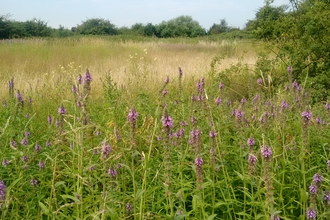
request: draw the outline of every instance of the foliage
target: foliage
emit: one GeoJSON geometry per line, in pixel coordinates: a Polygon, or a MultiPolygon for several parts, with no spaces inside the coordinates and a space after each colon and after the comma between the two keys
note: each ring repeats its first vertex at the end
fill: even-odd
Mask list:
{"type": "Polygon", "coordinates": [[[220,24],[213,24],[209,30],[208,29],[208,34],[216,34],[228,32],[233,28],[229,27],[229,26],[226,20],[225,19],[221,19],[220,22],[220,24]]]}
{"type": "Polygon", "coordinates": [[[117,34],[117,31],[114,24],[113,24],[108,20],[103,19],[99,18],[91,18],[93,19],[88,19],[85,21],[81,23],[83,24],[78,25],[76,30],[78,34],[89,35],[113,35],[117,34]]]}
{"type": "Polygon", "coordinates": [[[193,20],[192,17],[188,16],[179,16],[179,17],[172,19],[168,21],[164,21],[159,24],[156,26],[157,34],[158,37],[194,37],[201,36],[205,35],[205,31],[200,25],[197,21],[193,20]]]}

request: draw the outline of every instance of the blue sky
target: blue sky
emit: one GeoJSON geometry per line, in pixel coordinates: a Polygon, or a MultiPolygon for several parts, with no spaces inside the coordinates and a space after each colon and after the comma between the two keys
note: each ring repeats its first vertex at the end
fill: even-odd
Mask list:
{"type": "MultiPolygon", "coordinates": [[[[67,28],[70,28],[80,24],[87,19],[94,18],[102,18],[110,21],[118,27],[124,26],[129,27],[136,23],[141,23],[145,24],[150,23],[155,24],[172,19],[181,15],[189,15],[195,20],[199,22],[202,27],[208,29],[215,23],[219,23],[224,17],[230,26],[243,28],[248,19],[253,19],[258,8],[264,5],[264,0],[134,0],[45,0],[0,0],[0,15],[11,14],[10,19],[18,21],[24,21],[36,18],[45,21],[50,27],[58,28],[60,24],[67,28]]],[[[275,0],[274,5],[288,4],[290,0],[275,0]]]]}

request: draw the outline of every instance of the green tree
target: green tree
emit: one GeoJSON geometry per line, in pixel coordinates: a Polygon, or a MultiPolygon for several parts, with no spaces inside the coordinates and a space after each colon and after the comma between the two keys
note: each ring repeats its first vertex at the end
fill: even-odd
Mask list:
{"type": "Polygon", "coordinates": [[[8,14],[7,16],[2,16],[4,15],[0,16],[0,39],[6,39],[10,38],[11,30],[11,22],[8,18],[8,14]]]}
{"type": "Polygon", "coordinates": [[[201,36],[205,35],[205,31],[200,25],[197,21],[193,20],[192,17],[188,16],[179,16],[179,17],[166,21],[161,22],[160,24],[156,26],[157,36],[162,37],[194,37],[201,36]]]}
{"type": "Polygon", "coordinates": [[[24,35],[25,35],[29,37],[46,37],[51,35],[52,30],[51,28],[47,26],[47,22],[42,21],[42,20],[34,18],[34,19],[23,22],[23,26],[25,31],[24,35]]]}
{"type": "Polygon", "coordinates": [[[216,34],[228,32],[231,30],[231,27],[230,27],[225,19],[221,19],[220,22],[220,24],[213,24],[210,29],[209,28],[208,34],[216,34]]]}
{"type": "Polygon", "coordinates": [[[78,34],[89,35],[115,35],[117,34],[117,30],[114,24],[112,24],[109,20],[105,20],[100,18],[93,18],[85,21],[80,25],[78,25],[76,30],[78,34]]]}

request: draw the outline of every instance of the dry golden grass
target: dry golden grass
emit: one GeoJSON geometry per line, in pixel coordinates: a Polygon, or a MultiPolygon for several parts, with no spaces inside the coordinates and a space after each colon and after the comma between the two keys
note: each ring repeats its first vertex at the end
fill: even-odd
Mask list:
{"type": "Polygon", "coordinates": [[[180,41],[170,40],[159,40],[155,39],[148,41],[144,41],[134,42],[108,38],[86,37],[81,38],[55,39],[37,39],[6,41],[0,42],[0,84],[2,85],[0,90],[1,94],[7,93],[7,82],[11,77],[15,77],[15,88],[19,88],[23,92],[45,84],[51,85],[55,87],[59,76],[72,80],[76,79],[78,74],[83,74],[88,67],[93,77],[94,92],[98,94],[102,88],[100,79],[105,77],[106,72],[110,71],[112,79],[119,85],[128,85],[130,82],[136,84],[141,84],[160,87],[159,84],[163,82],[168,74],[170,78],[177,77],[179,65],[182,69],[185,77],[193,77],[197,78],[205,76],[210,69],[210,63],[215,56],[225,56],[225,58],[218,68],[223,69],[227,68],[232,64],[236,64],[239,60],[252,66],[257,60],[256,49],[256,43],[244,41],[222,41],[216,42],[212,41],[200,40],[193,42],[185,42],[182,38],[180,41]]]}

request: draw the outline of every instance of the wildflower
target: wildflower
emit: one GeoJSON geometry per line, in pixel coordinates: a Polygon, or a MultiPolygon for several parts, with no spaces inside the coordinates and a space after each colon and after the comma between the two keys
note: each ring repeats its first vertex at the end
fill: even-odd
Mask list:
{"type": "Polygon", "coordinates": [[[26,146],[28,143],[28,138],[24,137],[21,142],[22,145],[26,146]]]}
{"type": "Polygon", "coordinates": [[[211,130],[209,135],[210,135],[211,138],[215,138],[217,134],[214,130],[211,130]]]}
{"type": "Polygon", "coordinates": [[[184,126],[188,126],[187,125],[186,121],[182,121],[180,124],[182,125],[180,126],[186,127],[184,126]]]}
{"type": "Polygon", "coordinates": [[[58,108],[58,112],[60,115],[64,115],[66,112],[66,110],[62,104],[60,108],[58,108]]]}
{"type": "Polygon", "coordinates": [[[133,209],[133,205],[131,203],[127,203],[126,206],[126,210],[128,213],[132,212],[133,209]]]}
{"type": "Polygon", "coordinates": [[[251,167],[254,167],[255,166],[257,161],[257,157],[253,154],[249,154],[248,158],[248,162],[251,167]]]}
{"type": "Polygon", "coordinates": [[[77,80],[78,84],[82,84],[82,77],[80,73],[77,78],[77,80]]]}
{"type": "Polygon", "coordinates": [[[288,66],[287,71],[291,74],[293,70],[292,66],[288,66]]]}
{"type": "Polygon", "coordinates": [[[195,165],[198,167],[202,167],[203,163],[203,159],[201,157],[197,157],[195,160],[195,165]]]}
{"type": "Polygon", "coordinates": [[[164,91],[162,93],[164,97],[168,94],[168,90],[164,89],[166,90],[162,90],[164,91]]]}
{"type": "Polygon", "coordinates": [[[299,85],[295,80],[292,84],[292,88],[294,89],[298,89],[299,85]]]}
{"type": "Polygon", "coordinates": [[[281,104],[281,105],[283,109],[287,109],[289,106],[289,104],[285,101],[284,100],[281,104]]]}
{"type": "Polygon", "coordinates": [[[15,147],[17,145],[16,141],[12,140],[10,142],[10,146],[13,147],[15,147]]]}
{"type": "Polygon", "coordinates": [[[307,218],[308,220],[312,220],[316,219],[317,213],[317,211],[316,210],[312,208],[308,208],[306,212],[307,218]]]}
{"type": "Polygon", "coordinates": [[[41,150],[41,146],[38,144],[36,144],[35,147],[35,151],[38,152],[41,150]]]}
{"type": "Polygon", "coordinates": [[[16,96],[17,99],[20,104],[23,105],[24,104],[24,100],[22,95],[19,91],[18,89],[16,96]]]}
{"type": "Polygon", "coordinates": [[[179,71],[178,69],[179,73],[179,77],[182,77],[183,76],[183,72],[181,68],[179,66],[179,71]]]}
{"type": "Polygon", "coordinates": [[[255,139],[253,137],[250,137],[249,139],[248,137],[247,144],[251,147],[255,145],[255,139]]]}
{"type": "Polygon", "coordinates": [[[92,81],[92,77],[89,71],[87,70],[84,76],[84,84],[88,84],[92,81]]]}
{"type": "Polygon", "coordinates": [[[230,106],[231,106],[232,103],[231,100],[227,100],[227,105],[230,106]]]}
{"type": "Polygon", "coordinates": [[[24,135],[26,136],[24,137],[28,137],[32,134],[28,131],[25,131],[24,135]]]}
{"type": "Polygon", "coordinates": [[[49,125],[51,125],[53,120],[51,115],[48,115],[47,120],[49,125]]]}
{"type": "Polygon", "coordinates": [[[321,124],[322,122],[321,118],[317,117],[316,118],[315,120],[317,124],[321,124]]]}
{"type": "Polygon", "coordinates": [[[51,142],[49,141],[47,141],[45,145],[47,146],[45,147],[50,147],[51,146],[51,142]]]}
{"type": "Polygon", "coordinates": [[[28,160],[28,155],[24,155],[22,158],[22,161],[27,162],[28,160]]]}
{"type": "Polygon", "coordinates": [[[111,168],[108,170],[108,174],[112,177],[115,178],[117,175],[117,171],[115,169],[111,168]]]}
{"type": "Polygon", "coordinates": [[[46,162],[45,164],[45,161],[39,161],[39,164],[38,165],[40,170],[42,170],[45,166],[46,162]]]}
{"type": "Polygon", "coordinates": [[[104,159],[106,159],[108,155],[109,155],[112,150],[112,149],[109,143],[107,142],[103,142],[102,145],[102,150],[101,148],[102,154],[104,159]]]}
{"type": "Polygon", "coordinates": [[[168,115],[164,115],[166,116],[162,116],[162,123],[163,127],[165,127],[169,128],[173,126],[173,122],[172,118],[168,115]]]}
{"type": "Polygon", "coordinates": [[[217,106],[221,104],[222,101],[221,98],[217,97],[219,98],[216,98],[215,102],[217,106]]]}
{"type": "Polygon", "coordinates": [[[38,184],[38,180],[34,179],[31,179],[30,182],[33,186],[36,186],[38,184]]]}
{"type": "Polygon", "coordinates": [[[325,191],[324,194],[324,199],[322,199],[326,202],[327,202],[328,205],[330,205],[330,192],[329,191],[325,191]]]}
{"type": "Polygon", "coordinates": [[[170,80],[168,75],[165,80],[165,84],[168,84],[170,80]]]}
{"type": "Polygon", "coordinates": [[[304,111],[303,113],[302,111],[302,117],[306,120],[308,121],[311,120],[312,116],[312,113],[308,111],[304,111]]]}
{"type": "Polygon", "coordinates": [[[328,160],[327,163],[328,168],[330,168],[330,160],[328,160]]]}
{"type": "Polygon", "coordinates": [[[321,174],[317,173],[313,176],[313,182],[317,184],[321,184],[323,180],[323,176],[321,174]]]}
{"type": "Polygon", "coordinates": [[[257,81],[258,85],[261,85],[263,82],[262,78],[258,78],[257,81]]]}
{"type": "Polygon", "coordinates": [[[330,111],[330,104],[328,103],[327,102],[325,106],[326,110],[330,111]]]}
{"type": "Polygon", "coordinates": [[[137,113],[135,109],[130,109],[128,114],[127,119],[129,122],[134,123],[136,122],[138,115],[138,111],[137,113]]]}
{"type": "Polygon", "coordinates": [[[72,91],[75,95],[78,91],[78,88],[74,85],[72,87],[72,91]]]}
{"type": "Polygon", "coordinates": [[[244,105],[246,103],[246,99],[244,98],[241,99],[241,104],[244,105]]]}
{"type": "Polygon", "coordinates": [[[224,84],[221,82],[220,81],[219,88],[221,90],[225,89],[224,88],[224,84]]]}
{"type": "Polygon", "coordinates": [[[261,147],[261,154],[264,159],[271,159],[272,157],[272,152],[271,148],[265,145],[261,147]]]}
{"type": "Polygon", "coordinates": [[[316,194],[318,190],[318,187],[315,185],[313,184],[309,186],[309,192],[312,194],[316,194]]]}
{"type": "Polygon", "coordinates": [[[5,186],[4,181],[1,180],[0,183],[0,208],[2,204],[2,203],[5,199],[6,193],[6,184],[5,186]]]}
{"type": "Polygon", "coordinates": [[[9,160],[5,159],[2,161],[2,166],[6,167],[10,162],[9,160]]]}

